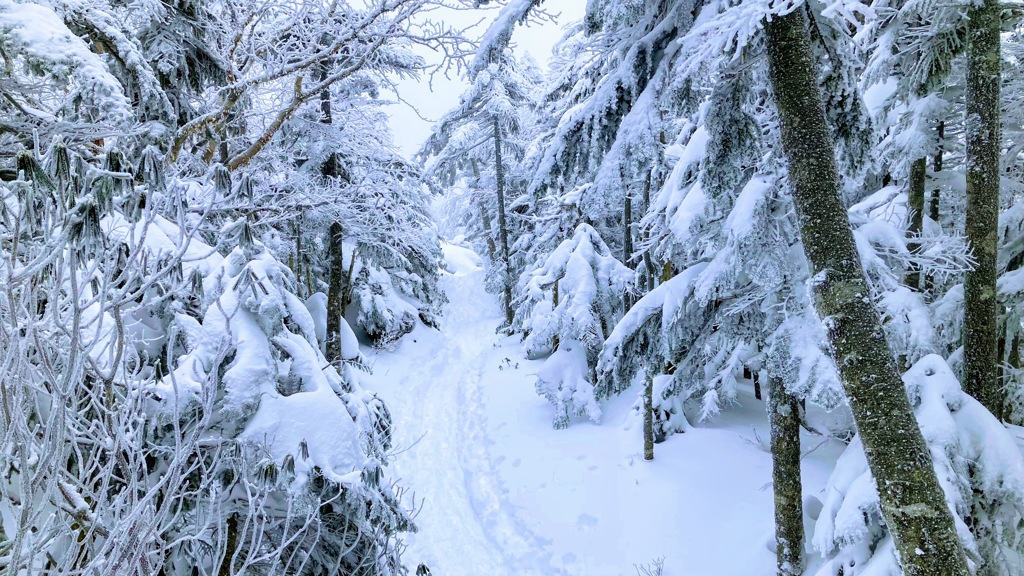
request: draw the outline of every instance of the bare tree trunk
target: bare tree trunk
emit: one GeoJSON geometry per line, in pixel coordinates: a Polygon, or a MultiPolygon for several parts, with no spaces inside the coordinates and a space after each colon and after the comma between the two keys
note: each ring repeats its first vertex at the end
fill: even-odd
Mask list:
{"type": "Polygon", "coordinates": [[[633,249],[632,228],[632,198],[628,193],[624,195],[623,214],[623,219],[624,223],[623,230],[623,263],[632,268],[630,265],[633,249]]]}
{"type": "Polygon", "coordinates": [[[767,405],[770,427],[770,437],[773,468],[773,482],[777,569],[779,576],[797,576],[803,573],[803,542],[804,538],[800,457],[800,431],[799,404],[796,398],[787,391],[781,378],[770,374],[768,381],[768,400],[767,405]]]}
{"type": "Polygon", "coordinates": [[[513,321],[512,300],[512,280],[505,206],[505,194],[504,167],[502,163],[501,148],[501,132],[498,118],[493,119],[493,128],[495,155],[495,166],[498,209],[499,242],[500,246],[504,277],[503,282],[504,308],[507,326],[511,327],[513,321]]]}
{"type": "Polygon", "coordinates": [[[326,359],[333,364],[342,362],[340,323],[344,320],[344,290],[343,283],[345,270],[343,255],[343,230],[340,223],[334,222],[329,226],[328,249],[329,280],[327,308],[327,326],[326,359]]]}
{"type": "Polygon", "coordinates": [[[966,235],[977,263],[974,269],[965,275],[964,288],[965,305],[963,333],[964,353],[963,389],[978,400],[995,415],[1001,414],[1001,397],[998,380],[996,279],[1000,177],[999,160],[1001,144],[1000,110],[1000,3],[996,0],[984,0],[983,4],[970,10],[968,25],[968,63],[966,101],[966,154],[967,178],[966,235]]]}
{"type": "MultiPolygon", "coordinates": [[[[933,158],[933,173],[938,174],[943,170],[944,158],[943,160],[945,131],[945,121],[940,121],[937,126],[937,137],[939,145],[933,158]]],[[[939,212],[940,204],[940,190],[937,186],[933,191],[930,199],[929,208],[929,216],[933,221],[938,222],[940,214],[939,212]]]]}
{"type": "MultiPolygon", "coordinates": [[[[326,359],[333,364],[342,362],[341,343],[341,322],[343,322],[345,304],[344,291],[343,228],[341,222],[332,222],[329,228],[328,236],[328,253],[329,277],[326,328],[326,359]]],[[[336,153],[330,152],[321,169],[321,175],[328,179],[339,177],[341,172],[336,153]]],[[[330,91],[326,88],[320,93],[321,123],[332,124],[332,117],[330,91]]],[[[326,75],[326,69],[320,72],[321,82],[326,75]]]]}
{"type": "Polygon", "coordinates": [[[643,423],[644,445],[644,459],[649,461],[654,459],[654,441],[653,394],[653,375],[647,372],[643,400],[644,418],[643,423]]]}
{"type": "MultiPolygon", "coordinates": [[[[911,238],[908,247],[913,254],[920,250],[920,244],[918,240],[923,230],[923,221],[925,205],[926,171],[926,158],[922,157],[912,162],[910,170],[908,192],[908,214],[909,220],[908,233],[911,238]]],[[[906,283],[910,288],[917,290],[921,288],[921,278],[920,269],[912,264],[906,278],[906,283]]]]}
{"type": "MultiPolygon", "coordinates": [[[[643,253],[643,260],[646,271],[647,277],[646,287],[647,291],[653,290],[657,277],[656,268],[651,257],[649,242],[643,253]]],[[[649,171],[644,183],[643,193],[644,211],[647,211],[650,207],[650,194],[654,173],[653,169],[649,171]]],[[[649,239],[649,233],[645,228],[644,233],[645,241],[649,239]]]]}
{"type": "Polygon", "coordinates": [[[870,293],[840,194],[833,144],[825,117],[803,9],[765,22],[770,79],[779,114],[783,148],[789,162],[789,175],[804,248],[814,277],[815,304],[820,317],[828,319],[828,334],[872,474],[878,489],[883,517],[892,535],[900,562],[906,576],[969,576],[966,557],[924,441],[887,344],[878,313],[871,304],[870,293]]]}
{"type": "MultiPolygon", "coordinates": [[[[937,127],[937,132],[938,146],[933,159],[933,173],[937,176],[943,169],[943,155],[945,132],[945,121],[939,121],[937,127]]],[[[929,218],[935,222],[939,222],[940,212],[940,189],[937,185],[932,191],[929,200],[929,218]]],[[[934,288],[935,282],[933,276],[929,275],[925,277],[925,290],[930,292],[934,288]]]]}
{"type": "MultiPolygon", "coordinates": [[[[632,224],[633,217],[632,210],[632,198],[627,189],[623,181],[624,191],[623,218],[623,263],[632,269],[634,267],[630,264],[633,251],[632,224]]],[[[624,310],[628,310],[633,305],[633,300],[631,296],[631,292],[628,290],[623,293],[623,302],[624,310]]]]}

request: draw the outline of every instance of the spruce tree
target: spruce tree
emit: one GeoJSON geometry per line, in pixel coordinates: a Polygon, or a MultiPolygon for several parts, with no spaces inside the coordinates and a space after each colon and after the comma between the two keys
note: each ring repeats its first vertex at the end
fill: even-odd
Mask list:
{"type": "Polygon", "coordinates": [[[932,465],[932,460],[914,417],[888,347],[877,311],[871,306],[870,293],[840,196],[832,142],[824,115],[803,9],[783,15],[771,15],[765,25],[770,79],[779,113],[781,135],[790,175],[804,249],[812,269],[816,309],[826,323],[843,382],[881,499],[882,513],[894,537],[903,572],[911,576],[969,575],[966,557],[932,465]]]}

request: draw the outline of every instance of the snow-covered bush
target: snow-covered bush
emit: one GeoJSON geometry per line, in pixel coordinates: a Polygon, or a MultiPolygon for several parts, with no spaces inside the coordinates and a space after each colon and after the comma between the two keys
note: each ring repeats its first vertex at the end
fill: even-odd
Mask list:
{"type": "Polygon", "coordinates": [[[357,309],[357,324],[364,329],[370,338],[382,345],[388,345],[411,331],[415,326],[418,316],[418,308],[402,298],[393,285],[390,276],[378,268],[365,264],[354,279],[354,289],[353,303],[357,309]]]}
{"type": "Polygon", "coordinates": [[[587,347],[581,342],[574,340],[566,340],[559,343],[558,349],[547,358],[537,373],[536,391],[554,405],[556,412],[553,424],[556,429],[565,429],[574,417],[585,416],[595,422],[600,420],[601,410],[594,395],[594,387],[591,381],[591,371],[587,361],[587,347]]]}
{"type": "MultiPolygon", "coordinates": [[[[960,538],[979,574],[993,575],[1014,573],[1018,570],[1024,548],[1024,461],[1014,439],[1002,424],[978,402],[963,392],[953,372],[939,355],[927,355],[904,374],[904,382],[919,425],[929,447],[934,467],[957,525],[960,538]]],[[[814,527],[811,545],[825,559],[815,576],[901,574],[892,539],[882,520],[879,498],[859,437],[855,436],[839,460],[827,483],[823,508],[814,527]]]]}
{"type": "MultiPolygon", "coordinates": [[[[346,380],[323,358],[311,313],[289,288],[294,282],[290,272],[258,244],[248,250],[237,247],[209,277],[218,298],[210,303],[201,322],[185,316],[175,318],[175,325],[186,334],[186,349],[172,372],[150,389],[157,420],[174,421],[188,429],[207,408],[203,400],[212,397],[213,414],[204,424],[206,438],[218,438],[227,468],[213,470],[215,477],[227,473],[232,479],[217,499],[195,503],[199,514],[222,524],[221,529],[237,532],[237,549],[228,551],[248,561],[267,555],[284,565],[303,556],[304,572],[337,564],[353,572],[383,570],[398,560],[393,535],[411,526],[389,486],[380,484],[391,432],[386,409],[354,380],[346,380]],[[261,499],[280,500],[288,512],[252,505],[261,499]],[[263,543],[252,549],[243,549],[252,542],[263,543]],[[289,533],[294,543],[282,539],[289,533]]],[[[189,555],[203,542],[191,540],[189,555]]],[[[179,530],[190,531],[199,527],[186,525],[179,530]]]]}

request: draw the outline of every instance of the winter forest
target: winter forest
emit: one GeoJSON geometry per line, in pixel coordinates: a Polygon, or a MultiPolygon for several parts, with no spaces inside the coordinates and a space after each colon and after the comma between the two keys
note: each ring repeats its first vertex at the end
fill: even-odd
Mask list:
{"type": "Polygon", "coordinates": [[[630,0],[311,0],[0,0],[0,575],[163,576],[987,576],[1024,574],[1024,5],[1015,0],[630,0]],[[423,106],[443,79],[461,89],[409,152],[388,126],[395,105],[423,106]],[[523,33],[552,29],[554,50],[534,58],[523,33]]]}

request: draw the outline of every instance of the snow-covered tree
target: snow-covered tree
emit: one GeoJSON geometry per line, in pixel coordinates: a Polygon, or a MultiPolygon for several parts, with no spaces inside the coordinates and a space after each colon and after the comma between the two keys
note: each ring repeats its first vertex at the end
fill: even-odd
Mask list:
{"type": "Polygon", "coordinates": [[[610,328],[621,314],[622,298],[632,280],[633,272],[612,256],[608,247],[593,228],[585,224],[579,224],[572,238],[563,241],[538,267],[526,271],[520,279],[516,301],[516,324],[524,333],[523,349],[528,357],[549,357],[538,374],[537,391],[556,406],[555,428],[565,428],[574,414],[585,414],[596,422],[600,415],[593,392],[593,373],[598,354],[610,328]]]}
{"type": "Polygon", "coordinates": [[[420,152],[420,156],[427,162],[427,173],[433,176],[439,185],[451,186],[462,180],[469,189],[467,213],[479,212],[479,217],[484,224],[487,244],[495,248],[489,251],[495,259],[490,285],[502,292],[507,326],[513,323],[513,295],[514,273],[509,245],[510,237],[514,238],[515,228],[508,218],[508,200],[514,181],[515,168],[523,154],[523,140],[534,123],[533,112],[538,81],[536,67],[528,58],[521,63],[508,48],[494,49],[480,57],[470,71],[470,86],[460,98],[460,104],[442,118],[420,152]]]}

